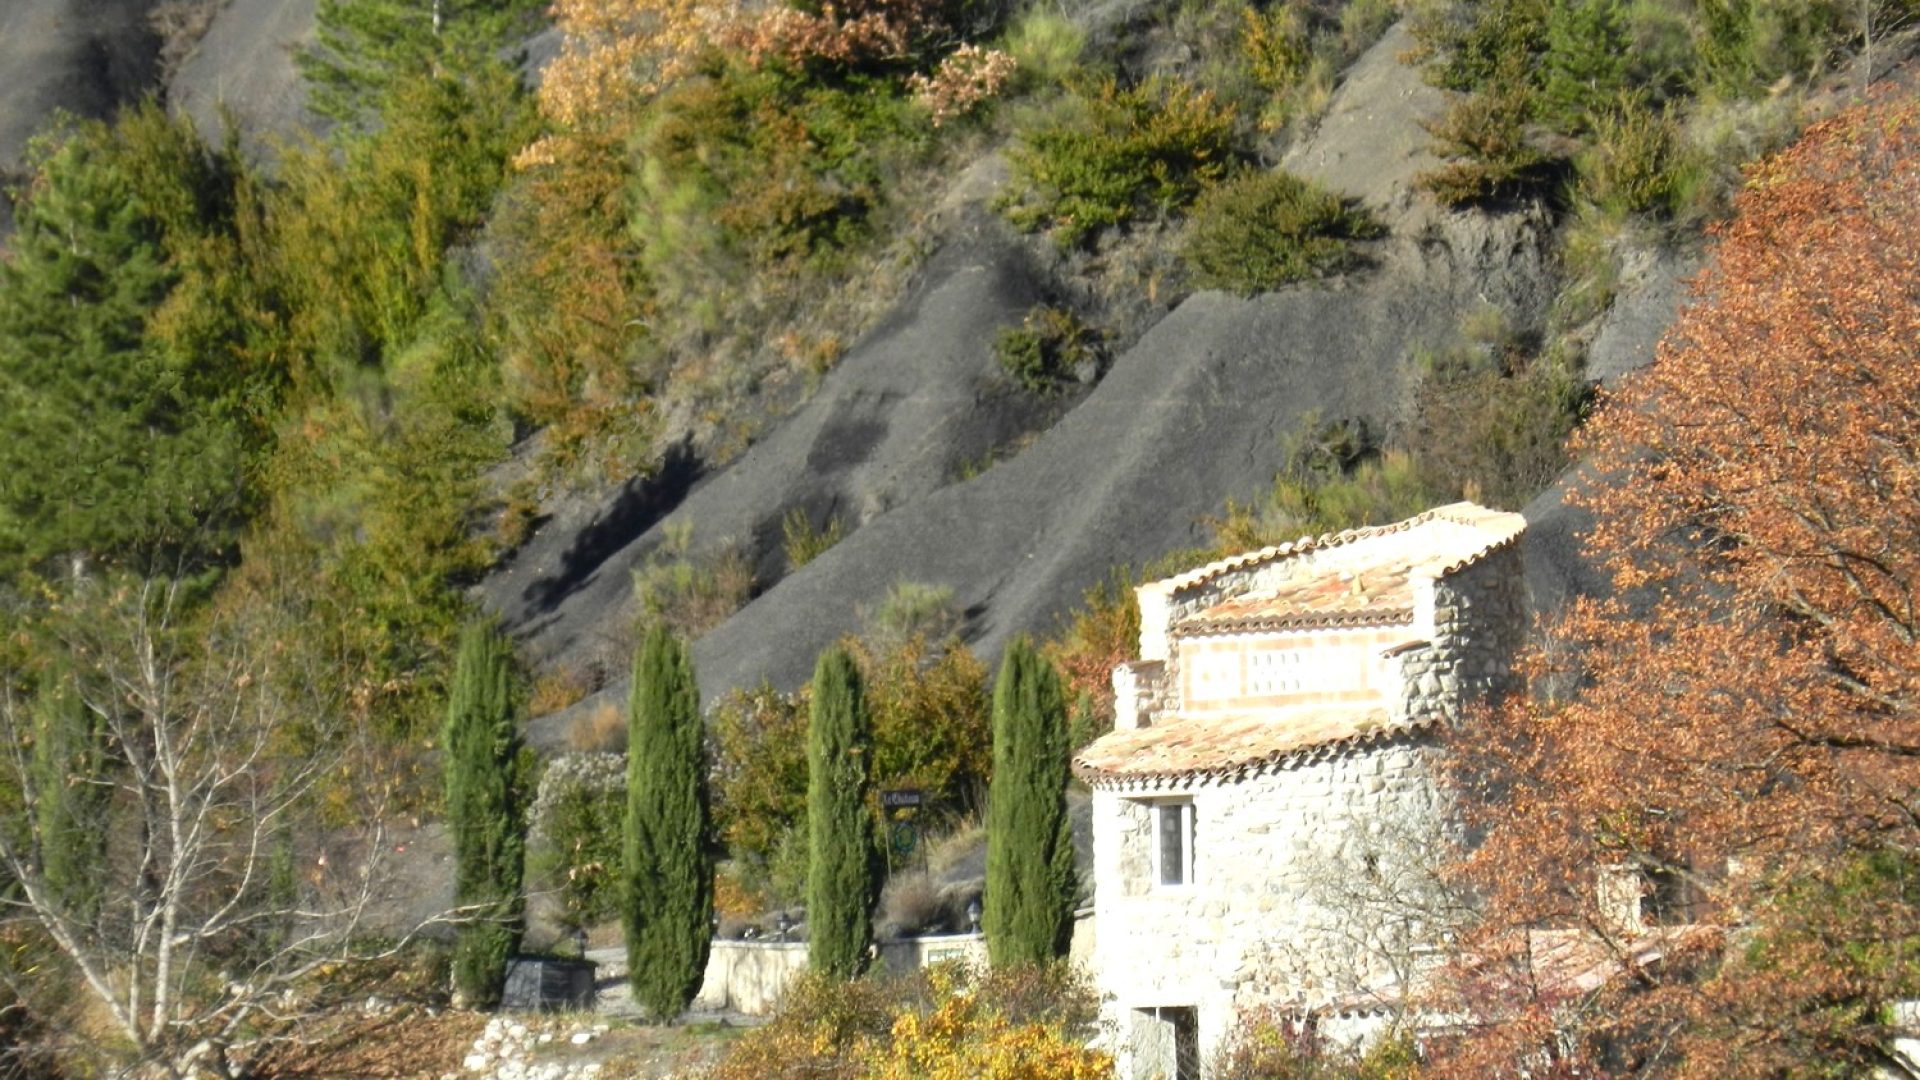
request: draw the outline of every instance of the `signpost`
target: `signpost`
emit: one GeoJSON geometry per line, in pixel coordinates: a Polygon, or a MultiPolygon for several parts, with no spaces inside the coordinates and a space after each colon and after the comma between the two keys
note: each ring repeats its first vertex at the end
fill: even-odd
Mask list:
{"type": "Polygon", "coordinates": [[[890,821],[888,828],[889,873],[896,859],[903,862],[912,856],[918,845],[918,829],[913,817],[924,800],[923,792],[918,789],[883,790],[880,794],[880,804],[890,821]]]}

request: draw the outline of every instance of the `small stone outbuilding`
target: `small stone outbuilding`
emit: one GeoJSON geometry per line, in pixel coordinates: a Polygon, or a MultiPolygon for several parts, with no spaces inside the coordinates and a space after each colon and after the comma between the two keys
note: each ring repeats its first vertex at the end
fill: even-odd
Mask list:
{"type": "Polygon", "coordinates": [[[1140,588],[1141,660],[1115,669],[1117,726],[1075,758],[1075,773],[1092,788],[1097,938],[1094,969],[1119,1046],[1121,1078],[1198,1080],[1243,1008],[1275,1005],[1359,1023],[1390,1000],[1431,945],[1415,906],[1369,925],[1378,912],[1343,910],[1369,881],[1385,902],[1398,902],[1411,863],[1443,849],[1455,820],[1433,775],[1440,727],[1459,721],[1471,704],[1508,689],[1525,629],[1520,516],[1458,502],[1389,526],[1359,529],[1246,553],[1140,588]]]}

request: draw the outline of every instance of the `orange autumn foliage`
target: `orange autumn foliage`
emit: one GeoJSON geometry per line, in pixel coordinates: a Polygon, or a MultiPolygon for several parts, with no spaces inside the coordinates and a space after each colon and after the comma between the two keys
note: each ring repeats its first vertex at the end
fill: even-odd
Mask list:
{"type": "Polygon", "coordinates": [[[1910,94],[1887,94],[1811,128],[1797,145],[1755,169],[1688,309],[1664,339],[1657,362],[1609,396],[1578,442],[1599,478],[1582,501],[1594,516],[1588,547],[1604,554],[1614,596],[1576,604],[1533,665],[1537,682],[1566,692],[1510,709],[1460,743],[1463,778],[1484,808],[1485,840],[1462,869],[1486,897],[1485,925],[1466,951],[1489,958],[1535,929],[1581,929],[1616,957],[1627,957],[1636,935],[1601,905],[1596,867],[1637,867],[1683,885],[1692,902],[1672,917],[1698,926],[1656,962],[1629,962],[1602,988],[1552,991],[1513,965],[1505,981],[1480,977],[1460,987],[1480,1026],[1439,1053],[1441,1072],[1461,1076],[1613,1072],[1705,1077],[1776,1075],[1817,1066],[1849,1073],[1881,1062],[1895,1029],[1887,1006],[1920,990],[1920,625],[1920,103],[1910,94]]]}

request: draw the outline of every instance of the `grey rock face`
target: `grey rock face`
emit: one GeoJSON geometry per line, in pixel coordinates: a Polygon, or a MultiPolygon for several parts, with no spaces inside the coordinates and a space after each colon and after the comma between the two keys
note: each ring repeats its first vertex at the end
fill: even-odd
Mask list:
{"type": "MultiPolygon", "coordinates": [[[[85,117],[105,116],[119,103],[132,100],[153,87],[158,71],[159,41],[147,22],[152,0],[8,0],[0,5],[0,171],[19,167],[27,141],[61,111],[85,117]]],[[[11,223],[5,200],[0,198],[0,237],[10,231],[11,223]]]]}
{"type": "MultiPolygon", "coordinates": [[[[1017,320],[1039,290],[1019,249],[986,220],[934,258],[920,290],[827,378],[819,393],[758,445],[717,476],[676,481],[657,499],[636,488],[626,501],[651,507],[622,519],[617,499],[589,525],[552,523],[484,591],[539,659],[565,656],[632,618],[629,570],[660,544],[665,523],[684,521],[706,539],[729,535],[764,554],[787,506],[804,505],[821,521],[829,510],[861,526],[841,543],[778,582],[694,646],[705,697],[765,680],[789,688],[806,679],[818,651],[859,625],[898,580],[949,587],[965,616],[963,634],[989,657],[1015,632],[1047,630],[1115,565],[1137,564],[1208,539],[1204,521],[1230,498],[1251,499],[1267,489],[1282,461],[1281,439],[1310,411],[1387,425],[1403,408],[1411,351],[1449,338],[1467,312],[1493,304],[1524,324],[1538,317],[1548,297],[1544,214],[1451,214],[1403,191],[1424,160],[1417,152],[1358,155],[1363,127],[1387,147],[1425,145],[1420,123],[1441,101],[1396,59],[1403,45],[1392,34],[1362,61],[1304,154],[1323,183],[1380,205],[1394,235],[1372,246],[1369,266],[1347,277],[1247,299],[1207,292],[1189,298],[1118,357],[1097,387],[1018,455],[963,481],[955,468],[1033,420],[997,396],[990,342],[995,327],[1017,320]]],[[[617,685],[547,722],[550,729],[621,694],[617,685]]]]}
{"type": "Polygon", "coordinates": [[[311,42],[315,23],[315,0],[230,0],[215,18],[208,31],[171,80],[168,90],[170,103],[193,119],[204,138],[221,138],[223,109],[237,121],[248,138],[289,137],[316,124],[315,118],[304,110],[305,90],[294,62],[296,49],[311,42]]]}

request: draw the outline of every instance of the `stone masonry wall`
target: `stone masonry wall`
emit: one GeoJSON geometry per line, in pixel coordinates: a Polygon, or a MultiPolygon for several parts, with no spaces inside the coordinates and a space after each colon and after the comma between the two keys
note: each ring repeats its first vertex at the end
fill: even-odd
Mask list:
{"type": "Polygon", "coordinates": [[[1522,643],[1526,625],[1525,599],[1517,546],[1494,552],[1474,565],[1434,583],[1433,631],[1427,644],[1397,654],[1402,690],[1393,710],[1396,718],[1415,719],[1437,715],[1458,723],[1463,708],[1510,688],[1513,678],[1512,662],[1522,643]]]}
{"type": "MultiPolygon", "coordinates": [[[[1369,956],[1351,943],[1331,948],[1340,920],[1361,917],[1338,909],[1337,884],[1355,874],[1396,875],[1392,861],[1408,850],[1433,851],[1447,818],[1432,780],[1433,743],[1411,734],[1395,742],[1352,748],[1238,782],[1208,783],[1135,797],[1105,789],[1094,792],[1094,867],[1102,892],[1096,968],[1115,1030],[1126,1030],[1137,1009],[1192,1006],[1198,1010],[1201,1047],[1214,1048],[1243,1006],[1274,1002],[1317,1005],[1385,977],[1395,958],[1369,956]],[[1194,805],[1192,885],[1159,887],[1152,878],[1153,802],[1186,798],[1194,805]]],[[[1121,1077],[1133,1075],[1123,1060],[1121,1077]]]]}

